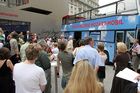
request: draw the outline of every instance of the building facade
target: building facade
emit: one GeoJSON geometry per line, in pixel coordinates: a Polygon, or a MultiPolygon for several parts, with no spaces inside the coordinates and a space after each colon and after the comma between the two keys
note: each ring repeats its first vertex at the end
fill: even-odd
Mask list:
{"type": "MultiPolygon", "coordinates": [[[[63,17],[67,15],[73,15],[99,6],[98,3],[99,0],[58,0],[60,1],[56,0],[0,0],[0,27],[1,27],[6,31],[24,31],[29,30],[40,34],[51,31],[60,31],[61,26],[62,18],[63,17]]],[[[88,13],[80,15],[80,16],[85,18],[89,17],[90,14],[88,13]]],[[[98,12],[99,11],[96,11],[91,14],[94,14],[98,12]]]]}
{"type": "Polygon", "coordinates": [[[43,35],[45,34],[42,34],[48,31],[60,31],[62,19],[62,17],[68,14],[68,4],[67,0],[58,0],[60,1],[54,0],[0,0],[0,28],[1,26],[4,31],[11,31],[16,30],[14,31],[19,31],[23,30],[24,31],[30,30],[32,32],[39,33],[37,34],[43,35]],[[27,25],[26,27],[24,26],[27,25]],[[60,7],[57,7],[58,6],[60,7]]]}
{"type": "MultiPolygon", "coordinates": [[[[69,0],[69,15],[73,15],[78,13],[83,12],[87,10],[89,10],[93,8],[95,8],[99,6],[98,2],[100,1],[98,0],[69,0]]],[[[86,17],[90,14],[85,14],[84,17],[86,17]]],[[[96,10],[95,12],[97,12],[96,10]]]]}

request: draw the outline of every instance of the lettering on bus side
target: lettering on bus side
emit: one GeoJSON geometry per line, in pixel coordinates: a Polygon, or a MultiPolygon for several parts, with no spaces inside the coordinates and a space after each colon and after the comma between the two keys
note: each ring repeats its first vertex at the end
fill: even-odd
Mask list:
{"type": "Polygon", "coordinates": [[[72,28],[81,28],[94,27],[108,25],[119,25],[123,24],[123,21],[121,20],[113,20],[109,21],[99,22],[95,22],[84,24],[82,24],[72,25],[72,28]]]}

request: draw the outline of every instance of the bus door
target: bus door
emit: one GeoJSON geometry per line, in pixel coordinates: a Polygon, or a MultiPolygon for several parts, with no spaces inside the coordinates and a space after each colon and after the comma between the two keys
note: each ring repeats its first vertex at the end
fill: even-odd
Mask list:
{"type": "Polygon", "coordinates": [[[74,39],[77,41],[81,39],[81,31],[75,31],[74,34],[74,39]]]}
{"type": "Polygon", "coordinates": [[[126,31],[126,39],[125,43],[126,43],[128,49],[130,49],[131,48],[133,44],[133,40],[134,40],[136,35],[136,31],[126,31]]]}
{"type": "Polygon", "coordinates": [[[117,52],[116,50],[117,48],[116,49],[117,43],[118,42],[125,42],[125,31],[116,31],[115,34],[116,34],[114,38],[115,38],[114,47],[113,46],[114,51],[114,55],[112,56],[113,60],[117,52]]]}

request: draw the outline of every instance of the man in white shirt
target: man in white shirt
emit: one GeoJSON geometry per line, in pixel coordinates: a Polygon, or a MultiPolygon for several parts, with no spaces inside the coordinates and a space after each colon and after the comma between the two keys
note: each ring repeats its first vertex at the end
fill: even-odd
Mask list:
{"type": "Polygon", "coordinates": [[[40,67],[39,67],[34,64],[37,57],[39,53],[39,49],[38,51],[37,46],[40,46],[37,44],[31,44],[26,48],[25,53],[26,51],[26,57],[27,59],[23,62],[15,64],[13,72],[13,80],[15,81],[16,89],[16,93],[42,93],[44,90],[47,83],[44,70],[40,67]]]}
{"type": "Polygon", "coordinates": [[[90,37],[87,37],[85,41],[85,46],[79,50],[76,54],[74,61],[73,65],[74,64],[75,64],[79,61],[85,59],[86,59],[90,62],[88,63],[94,67],[92,68],[98,69],[99,65],[100,67],[102,63],[101,58],[99,55],[97,50],[93,48],[94,44],[94,40],[90,37]]]}

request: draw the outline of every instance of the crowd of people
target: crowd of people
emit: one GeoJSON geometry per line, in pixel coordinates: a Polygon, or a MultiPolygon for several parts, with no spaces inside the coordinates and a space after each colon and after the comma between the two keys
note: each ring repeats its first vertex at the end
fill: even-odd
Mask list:
{"type": "MultiPolygon", "coordinates": [[[[51,61],[57,61],[57,73],[59,76],[60,70],[61,65],[63,73],[62,78],[61,85],[64,90],[64,93],[104,93],[104,80],[106,76],[105,67],[105,63],[108,59],[108,55],[105,51],[103,42],[98,42],[97,49],[94,48],[94,39],[90,37],[86,37],[83,41],[83,39],[75,41],[71,35],[68,39],[65,39],[64,35],[61,35],[59,39],[52,41],[52,39],[47,37],[39,39],[36,33],[32,33],[28,30],[24,36],[22,32],[18,34],[17,32],[13,31],[6,37],[0,28],[0,93],[51,93],[51,61]]],[[[126,44],[122,42],[118,42],[116,48],[117,46],[117,53],[113,61],[115,68],[115,72],[110,93],[135,93],[139,92],[139,84],[135,83],[116,77],[117,73],[128,67],[137,71],[138,69],[140,59],[138,55],[140,52],[140,46],[138,40],[135,40],[133,45],[131,49],[132,56],[128,51],[126,44]],[[131,60],[132,67],[129,65],[131,60]]],[[[140,80],[139,75],[136,79],[140,80]]]]}

